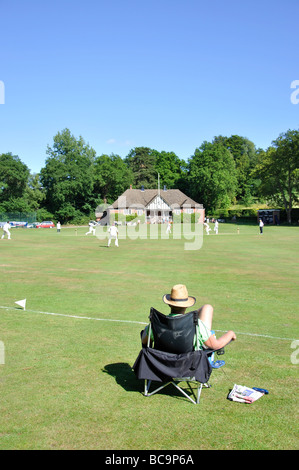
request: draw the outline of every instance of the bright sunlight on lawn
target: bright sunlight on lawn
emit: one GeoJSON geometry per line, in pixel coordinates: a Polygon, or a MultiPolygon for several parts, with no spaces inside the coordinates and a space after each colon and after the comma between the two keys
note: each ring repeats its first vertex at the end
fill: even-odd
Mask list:
{"type": "Polygon", "coordinates": [[[0,365],[1,414],[0,449],[155,449],[159,450],[208,449],[294,449],[298,447],[298,408],[297,401],[298,379],[298,342],[298,282],[299,229],[295,227],[266,227],[261,237],[256,226],[241,226],[239,235],[235,224],[220,224],[219,235],[204,235],[202,249],[185,251],[183,239],[120,239],[120,247],[106,247],[108,241],[85,236],[86,228],[62,228],[60,235],[53,229],[12,229],[12,239],[0,242],[1,293],[0,312],[0,340],[5,352],[5,358],[0,365]],[[135,378],[131,368],[140,350],[140,331],[148,321],[149,310],[152,305],[163,313],[168,313],[168,308],[162,301],[162,297],[176,283],[186,283],[190,295],[197,297],[196,307],[209,302],[214,306],[214,328],[218,336],[232,328],[237,334],[237,340],[226,347],[224,367],[213,371],[210,382],[213,388],[203,390],[200,404],[196,406],[170,388],[152,397],[143,397],[143,384],[135,378]],[[248,386],[267,388],[270,393],[251,405],[230,402],[226,396],[235,383],[248,386]],[[14,303],[26,298],[26,311],[14,303]]]}

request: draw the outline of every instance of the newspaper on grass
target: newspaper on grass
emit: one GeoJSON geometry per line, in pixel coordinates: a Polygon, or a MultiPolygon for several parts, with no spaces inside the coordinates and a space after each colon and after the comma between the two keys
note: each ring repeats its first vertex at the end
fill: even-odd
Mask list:
{"type": "Polygon", "coordinates": [[[235,384],[228,396],[229,401],[230,400],[249,404],[255,401],[265,394],[245,386],[235,384]]]}

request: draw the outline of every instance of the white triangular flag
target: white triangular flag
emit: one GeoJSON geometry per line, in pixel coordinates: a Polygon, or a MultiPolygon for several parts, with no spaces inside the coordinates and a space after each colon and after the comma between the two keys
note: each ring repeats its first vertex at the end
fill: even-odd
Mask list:
{"type": "Polygon", "coordinates": [[[26,299],[22,299],[24,300],[16,301],[15,303],[20,306],[24,308],[25,311],[26,301],[26,299]]]}

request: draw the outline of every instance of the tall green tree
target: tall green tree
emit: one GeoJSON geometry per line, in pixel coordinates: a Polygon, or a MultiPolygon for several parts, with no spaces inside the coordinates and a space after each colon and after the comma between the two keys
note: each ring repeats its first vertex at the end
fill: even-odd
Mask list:
{"type": "Polygon", "coordinates": [[[41,208],[45,199],[45,191],[41,184],[40,177],[39,173],[33,173],[35,174],[30,174],[28,180],[24,195],[25,200],[28,202],[28,206],[30,209],[30,211],[36,211],[41,208]]]}
{"type": "Polygon", "coordinates": [[[46,193],[45,207],[63,221],[68,220],[79,214],[89,214],[94,208],[95,195],[93,191],[94,183],[94,168],[95,150],[87,144],[81,136],[77,139],[71,134],[70,130],[66,128],[62,132],[58,132],[54,137],[52,147],[48,146],[47,151],[48,156],[45,167],[41,171],[41,181],[46,193]]]}
{"type": "Polygon", "coordinates": [[[139,187],[144,186],[145,189],[151,189],[157,187],[157,172],[155,166],[155,162],[156,158],[155,154],[153,150],[147,147],[137,147],[132,149],[128,155],[125,159],[125,161],[128,167],[132,172],[133,176],[133,183],[135,187],[139,187]]]}
{"type": "Polygon", "coordinates": [[[160,181],[161,185],[165,185],[169,189],[177,189],[180,181],[185,175],[186,177],[186,172],[184,172],[184,168],[186,168],[187,164],[184,160],[182,160],[173,152],[168,152],[164,151],[158,152],[157,150],[153,150],[153,154],[155,157],[155,167],[156,171],[160,176],[160,181]]]}
{"type": "Polygon", "coordinates": [[[129,187],[132,182],[133,176],[131,169],[127,167],[124,161],[120,156],[112,154],[111,156],[105,155],[103,154],[95,159],[94,179],[95,177],[94,187],[95,193],[97,193],[102,200],[106,200],[109,204],[113,202],[129,187]]]}
{"type": "Polygon", "coordinates": [[[205,141],[200,147],[196,149],[194,154],[189,160],[189,170],[188,179],[191,195],[197,202],[202,203],[207,211],[211,211],[223,208],[224,209],[229,207],[236,193],[237,183],[235,164],[234,160],[229,150],[219,143],[210,143],[205,141]]]}
{"type": "Polygon", "coordinates": [[[27,183],[30,173],[30,171],[27,166],[23,163],[19,157],[10,153],[5,153],[0,155],[0,209],[4,212],[10,212],[15,211],[24,212],[28,211],[28,205],[24,198],[27,183]]]}
{"type": "Polygon", "coordinates": [[[260,152],[259,157],[259,161],[255,170],[255,175],[261,179],[261,183],[260,190],[262,195],[279,205],[283,205],[286,211],[288,223],[291,223],[291,214],[293,205],[299,201],[299,130],[290,130],[281,134],[277,139],[272,142],[272,146],[268,148],[266,152],[260,152]]]}
{"type": "Polygon", "coordinates": [[[220,143],[231,152],[235,162],[237,182],[236,198],[238,202],[242,202],[244,204],[248,204],[252,203],[253,198],[255,195],[256,182],[254,180],[252,171],[257,163],[257,154],[255,146],[253,142],[246,138],[238,135],[233,135],[228,137],[219,136],[214,138],[214,143],[220,143]]]}

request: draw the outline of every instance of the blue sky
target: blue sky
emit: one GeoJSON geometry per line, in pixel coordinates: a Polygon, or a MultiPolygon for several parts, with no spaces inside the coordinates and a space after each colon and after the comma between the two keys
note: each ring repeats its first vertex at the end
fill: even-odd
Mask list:
{"type": "Polygon", "coordinates": [[[0,80],[4,85],[4,104],[0,104],[0,153],[11,152],[19,157],[33,172],[37,172],[45,165],[47,144],[52,145],[54,135],[66,127],[77,137],[81,136],[96,150],[97,155],[113,153],[125,157],[133,147],[146,146],[161,151],[172,151],[186,161],[205,140],[210,141],[217,135],[241,135],[253,141],[256,146],[266,149],[279,134],[289,129],[299,129],[299,105],[291,103],[291,83],[299,78],[298,18],[299,0],[225,0],[206,1],[198,0],[81,0],[0,0],[0,80]]]}

